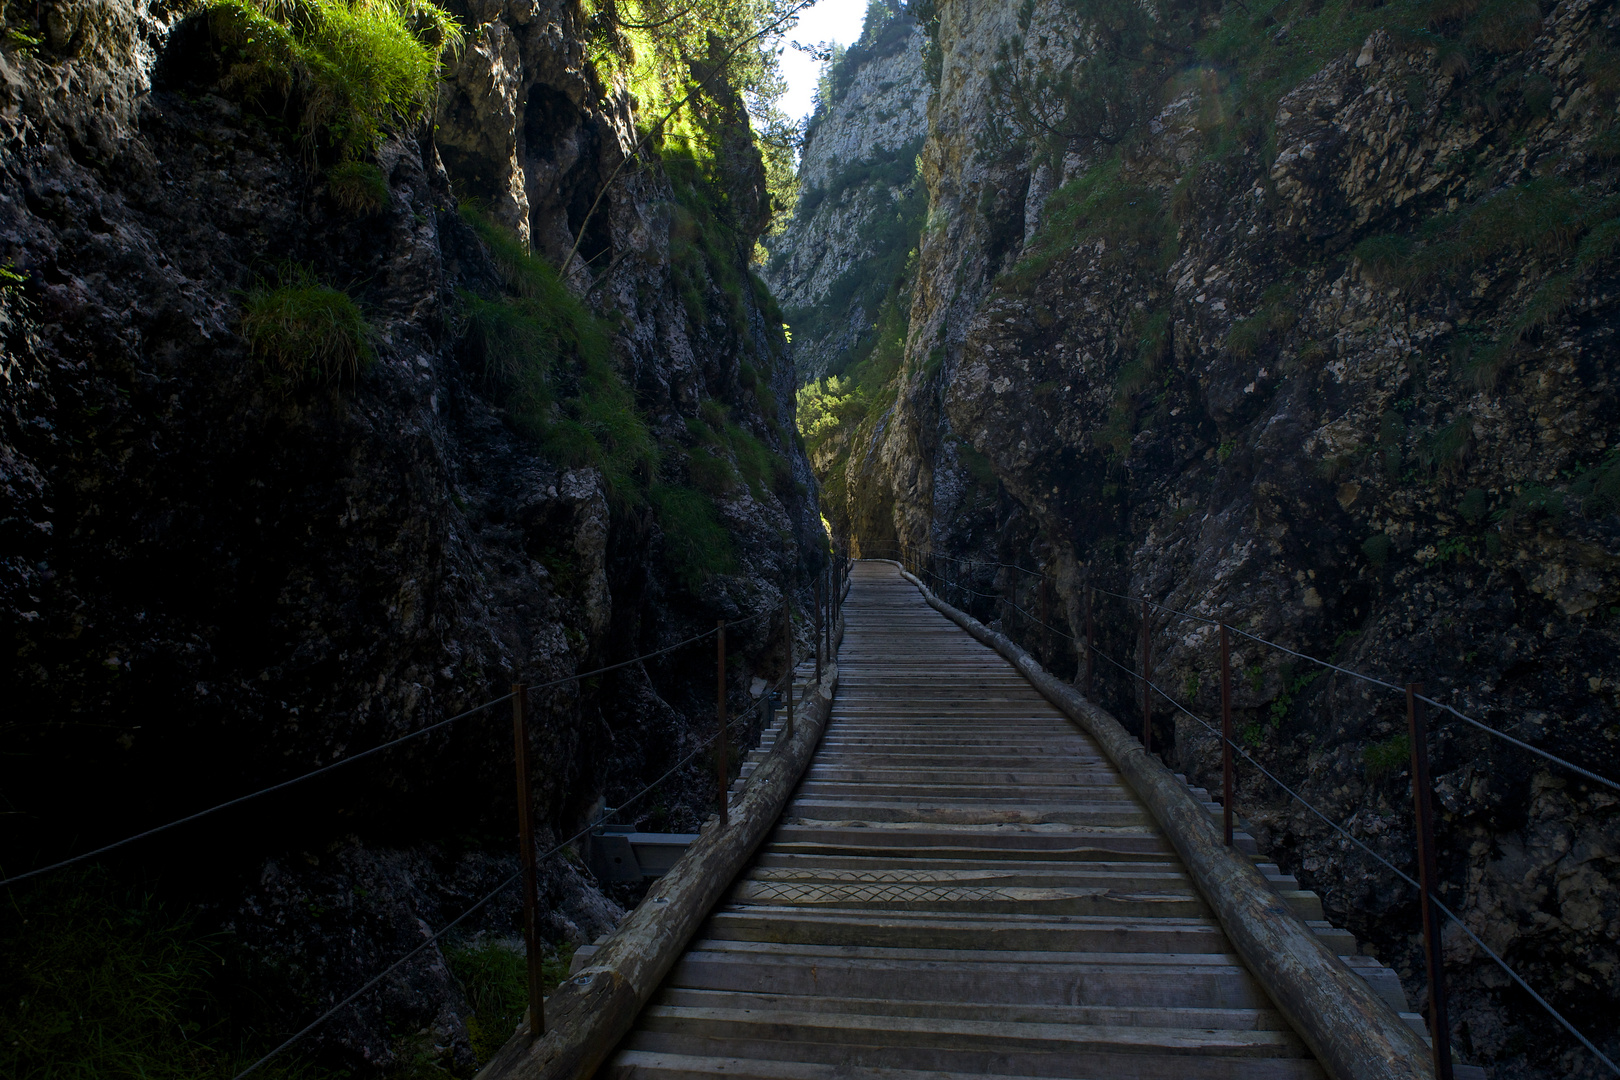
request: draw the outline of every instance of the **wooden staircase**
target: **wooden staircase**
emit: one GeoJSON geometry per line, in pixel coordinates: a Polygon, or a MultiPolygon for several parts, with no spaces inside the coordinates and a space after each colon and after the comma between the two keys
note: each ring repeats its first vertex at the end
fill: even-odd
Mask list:
{"type": "MultiPolygon", "coordinates": [[[[774,833],[601,1072],[605,1076],[646,1080],[697,1077],[930,1080],[961,1076],[1108,1078],[1305,1078],[1325,1075],[1233,951],[1165,838],[1101,752],[1004,661],[932,610],[891,565],[856,563],[841,652],[839,691],[824,742],[774,833]]],[[[1356,952],[1353,937],[1324,923],[1317,898],[1268,863],[1261,865],[1283,895],[1400,1012],[1408,1010],[1394,973],[1356,952]]]]}

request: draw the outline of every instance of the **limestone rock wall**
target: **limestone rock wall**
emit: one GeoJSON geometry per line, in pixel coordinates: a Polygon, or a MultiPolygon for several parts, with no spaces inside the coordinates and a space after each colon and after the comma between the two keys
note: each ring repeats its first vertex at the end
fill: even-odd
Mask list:
{"type": "MultiPolygon", "coordinates": [[[[1022,30],[1013,4],[939,4],[942,76],[922,159],[932,201],[913,293],[907,367],[882,415],[848,457],[851,545],[879,556],[898,546],[978,590],[1039,610],[1038,580],[994,564],[1046,573],[1059,630],[1078,631],[1082,583],[1149,597],[1400,684],[1410,680],[1473,716],[1613,777],[1620,772],[1620,622],[1614,246],[1616,92],[1604,72],[1616,29],[1613,6],[1570,0],[1442,36],[1376,28],[1286,90],[1248,136],[1228,126],[1243,73],[1189,60],[1163,88],[1155,118],[1118,146],[1082,146],[1039,163],[979,152],[997,43],[1021,34],[1028,45],[1073,17],[1064,6],[1036,4],[1022,30]]],[[[1432,718],[1445,898],[1540,991],[1612,1051],[1618,1041],[1612,965],[1620,954],[1620,820],[1613,795],[1450,719],[1432,718]]],[[[1261,762],[1399,866],[1411,867],[1411,819],[1401,698],[1241,641],[1235,695],[1244,742],[1261,762]]],[[[1412,1001],[1424,998],[1413,894],[1251,769],[1242,769],[1239,802],[1268,849],[1405,976],[1412,1001]]],[[[1454,927],[1446,935],[1455,1044],[1498,1076],[1598,1075],[1595,1066],[1454,927]]],[[[1218,672],[1209,625],[1153,614],[1155,680],[1205,718],[1218,714],[1218,672]]],[[[1155,710],[1156,742],[1176,767],[1215,787],[1219,747],[1205,730],[1161,700],[1155,710]]],[[[1077,670],[1073,643],[964,592],[957,599],[1039,649],[1056,669],[1077,670]]],[[[1101,648],[1134,665],[1140,610],[1105,598],[1097,609],[1101,648]]],[[[1134,685],[1100,664],[1100,696],[1123,717],[1140,716],[1134,685]]],[[[1265,32],[1281,42],[1310,15],[1301,9],[1265,32]]],[[[1231,12],[1190,14],[1211,35],[1231,12]]]]}
{"type": "Polygon", "coordinates": [[[795,361],[802,378],[817,378],[844,368],[852,351],[868,336],[889,281],[868,280],[872,260],[897,256],[902,265],[910,237],[893,220],[921,201],[922,187],[913,164],[927,128],[928,85],[922,65],[923,32],[904,14],[897,14],[881,39],[845,62],[847,83],[816,112],[799,168],[800,204],[793,219],[770,242],[772,254],[765,276],[794,330],[795,361]]]}

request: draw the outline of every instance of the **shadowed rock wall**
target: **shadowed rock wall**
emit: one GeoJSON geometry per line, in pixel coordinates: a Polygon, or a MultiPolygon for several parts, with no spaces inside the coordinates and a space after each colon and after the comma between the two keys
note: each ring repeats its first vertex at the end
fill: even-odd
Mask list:
{"type": "MultiPolygon", "coordinates": [[[[784,659],[779,607],[817,565],[822,543],[809,466],[791,439],[794,380],[770,295],[760,286],[733,300],[710,278],[684,284],[722,315],[694,317],[671,278],[672,188],[654,154],[621,169],[585,232],[569,282],[614,327],[612,357],[665,458],[666,473],[639,482],[689,483],[675,468],[698,415],[720,415],[766,449],[775,481],[727,487],[714,504],[737,555],[731,571],[697,583],[676,573],[666,525],[648,502],[616,496],[597,468],[559,466],[512,420],[463,346],[465,295],[498,295],[500,275],[457,203],[472,198],[555,265],[562,263],[596,196],[637,136],[626,93],[603,85],[584,58],[582,16],[573,4],[496,3],[467,10],[468,46],[450,68],[436,122],[393,134],[374,156],[388,189],[375,213],[346,211],[274,101],[245,101],[226,87],[203,14],[112,2],[45,6],[39,48],[0,50],[0,261],[15,272],[0,291],[0,534],[7,873],[34,866],[363,750],[502,695],[514,680],[541,683],[662,648],[728,620],[766,617],[730,637],[735,710],[757,674],[774,678],[784,659]],[[353,379],[290,386],[252,356],[240,330],[245,292],[293,263],[354,297],[372,328],[376,360],[353,379]]],[[[313,784],[131,850],[112,865],[150,877],[234,931],[274,1029],[294,1030],[511,872],[511,712],[503,705],[313,784]]],[[[543,840],[570,835],[596,807],[617,805],[712,733],[713,641],[600,677],[535,693],[531,735],[543,840]]],[[[461,994],[433,949],[355,1012],[342,1016],[304,1048],[347,1066],[393,1067],[413,1053],[393,1032],[429,1027],[446,1065],[470,1065],[461,994]]],[[[579,943],[610,927],[619,910],[569,865],[548,870],[546,936],[579,943]]],[[[653,828],[692,829],[708,811],[712,778],[701,757],[636,814],[653,828]]],[[[746,135],[729,174],[738,206],[763,205],[763,173],[746,135]]],[[[745,283],[759,215],[743,213],[729,272],[745,283]]],[[[500,936],[514,933],[515,894],[468,925],[500,936]]]]}

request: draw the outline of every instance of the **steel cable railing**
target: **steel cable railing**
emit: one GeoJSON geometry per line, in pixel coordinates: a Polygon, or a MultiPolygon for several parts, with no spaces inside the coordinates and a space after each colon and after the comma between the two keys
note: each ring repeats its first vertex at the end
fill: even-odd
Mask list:
{"type": "MultiPolygon", "coordinates": [[[[1256,770],[1336,832],[1416,890],[1419,896],[1427,895],[1429,901],[1454,923],[1522,989],[1602,1063],[1620,1077],[1620,1067],[1599,1049],[1561,1013],[1532,988],[1500,955],[1493,950],[1455,913],[1432,892],[1425,892],[1420,883],[1379,854],[1267,769],[1234,740],[1227,739],[1212,724],[1188,709],[1157,684],[1148,679],[1147,685],[1169,704],[1205,729],[1252,765],[1256,770]]],[[[1094,650],[1098,656],[1133,678],[1140,677],[1102,650],[1094,650]]]]}
{"type": "MultiPolygon", "coordinates": [[[[237,1074],[232,1080],[242,1080],[317,1030],[327,1021],[374,989],[388,976],[441,939],[453,929],[518,881],[525,872],[521,869],[509,876],[492,890],[453,919],[296,1033],[237,1074]]],[[[582,829],[538,857],[538,862],[545,862],[578,841],[672,777],[717,742],[722,732],[716,731],[663,774],[582,829]]],[[[791,667],[786,676],[726,725],[727,734],[747,720],[768,700],[770,693],[788,684],[791,692],[792,671],[791,667]]]]}
{"type": "MultiPolygon", "coordinates": [[[[553,857],[671,778],[712,746],[718,747],[717,762],[721,772],[718,796],[720,828],[726,827],[730,784],[723,751],[733,730],[748,722],[785,687],[792,717],[793,684],[797,669],[793,656],[791,611],[785,600],[783,612],[788,651],[786,670],[774,685],[763,688],[754,702],[733,717],[725,719],[725,622],[718,623],[716,629],[660,651],[572,678],[583,678],[668,652],[716,634],[719,640],[719,723],[715,731],[669,769],[608,812],[530,863],[531,851],[525,852],[525,865],[451,921],[235,1077],[241,1080],[297,1043],[381,983],[383,979],[437,941],[496,896],[534,871],[535,865],[553,857]]],[[[815,620],[816,681],[821,679],[822,637],[825,631],[829,660],[837,607],[832,586],[847,577],[847,559],[837,572],[827,567],[827,590],[817,589],[815,620]]],[[[526,917],[526,941],[530,974],[531,1006],[538,1006],[540,955],[532,918],[526,917]]],[[[522,706],[528,691],[569,681],[565,679],[535,687],[521,687],[501,700],[516,699],[515,726],[518,733],[525,731],[522,706]]],[[[524,836],[530,835],[529,808],[520,784],[520,819],[524,836]]],[[[531,1031],[544,1032],[543,1012],[536,1008],[531,1014],[531,1031]]],[[[532,881],[526,883],[525,904],[535,904],[532,881]]],[[[743,626],[765,616],[761,614],[730,626],[743,626]]],[[[520,755],[519,778],[525,775],[520,755]]],[[[517,746],[524,745],[521,734],[517,746]]]]}
{"type": "MultiPolygon", "coordinates": [[[[1343,837],[1414,889],[1454,924],[1517,985],[1608,1069],[1620,1077],[1620,1067],[1537,991],[1433,892],[1364,843],[1257,761],[1248,751],[1178,701],[1143,672],[1137,672],[1096,647],[1093,641],[1080,639],[1022,610],[1012,598],[985,594],[945,579],[920,565],[915,568],[933,582],[1006,605],[1033,623],[1084,648],[1088,655],[1099,657],[1134,681],[1139,679],[1145,687],[1215,736],[1223,746],[1223,757],[1235,752],[1272,783],[1343,837]]],[[[1420,700],[1448,712],[1480,728],[1601,783],[1614,787],[1613,782],[1506,735],[1426,696],[1295,651],[1208,618],[1181,611],[1138,597],[1130,597],[1100,589],[1096,590],[1123,600],[1144,602],[1160,610],[1233,631],[1252,640],[1376,685],[1408,693],[1410,700],[1420,700]]],[[[1445,1072],[1449,1075],[1449,1047],[1441,1056],[1447,1058],[1445,1072]]],[[[1009,564],[989,564],[1030,573],[1009,564]]],[[[1426,950],[1433,950],[1438,943],[1426,940],[1426,950]]],[[[958,565],[966,561],[943,556],[958,565]]]]}
{"type": "MultiPolygon", "coordinates": [[[[225,810],[307,781],[329,772],[355,763],[511,700],[514,693],[507,693],[456,715],[289,779],[262,788],[60,861],[1,879],[0,888],[65,868],[225,810]]],[[[586,672],[578,673],[528,687],[530,691],[542,690],[601,675],[670,653],[712,636],[718,632],[717,628],[643,655],[586,672]]],[[[747,625],[763,617],[764,612],[731,625],[735,627],[747,625]]]]}
{"type": "MultiPolygon", "coordinates": [[[[1122,594],[1096,586],[1085,586],[1097,593],[1132,603],[1143,603],[1161,612],[1216,627],[1224,625],[1233,633],[1266,647],[1381,688],[1404,694],[1407,688],[1290,648],[1215,619],[1171,607],[1145,597],[1122,594]]],[[[1418,692],[1417,700],[1451,715],[1477,729],[1595,783],[1620,791],[1620,783],[1473,718],[1452,705],[1418,692]]],[[[920,565],[914,567],[949,588],[958,589],[967,594],[1007,605],[1027,619],[1077,643],[1081,640],[1046,623],[1025,611],[1009,598],[980,592],[960,583],[943,579],[920,565]]],[[[929,556],[959,565],[988,566],[1016,570],[1031,577],[1044,578],[1042,574],[1011,564],[982,560],[969,560],[942,554],[929,556]]]]}

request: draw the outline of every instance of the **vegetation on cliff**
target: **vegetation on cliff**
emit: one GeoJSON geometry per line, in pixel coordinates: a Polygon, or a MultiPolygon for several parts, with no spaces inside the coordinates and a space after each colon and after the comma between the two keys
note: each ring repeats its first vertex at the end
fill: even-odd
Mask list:
{"type": "Polygon", "coordinates": [[[384,131],[417,121],[434,100],[443,51],[459,47],[463,30],[450,12],[425,0],[210,0],[213,33],[227,64],[225,82],[254,98],[272,92],[297,102],[303,136],[311,148],[329,150],[345,160],[373,152],[384,131]]]}

